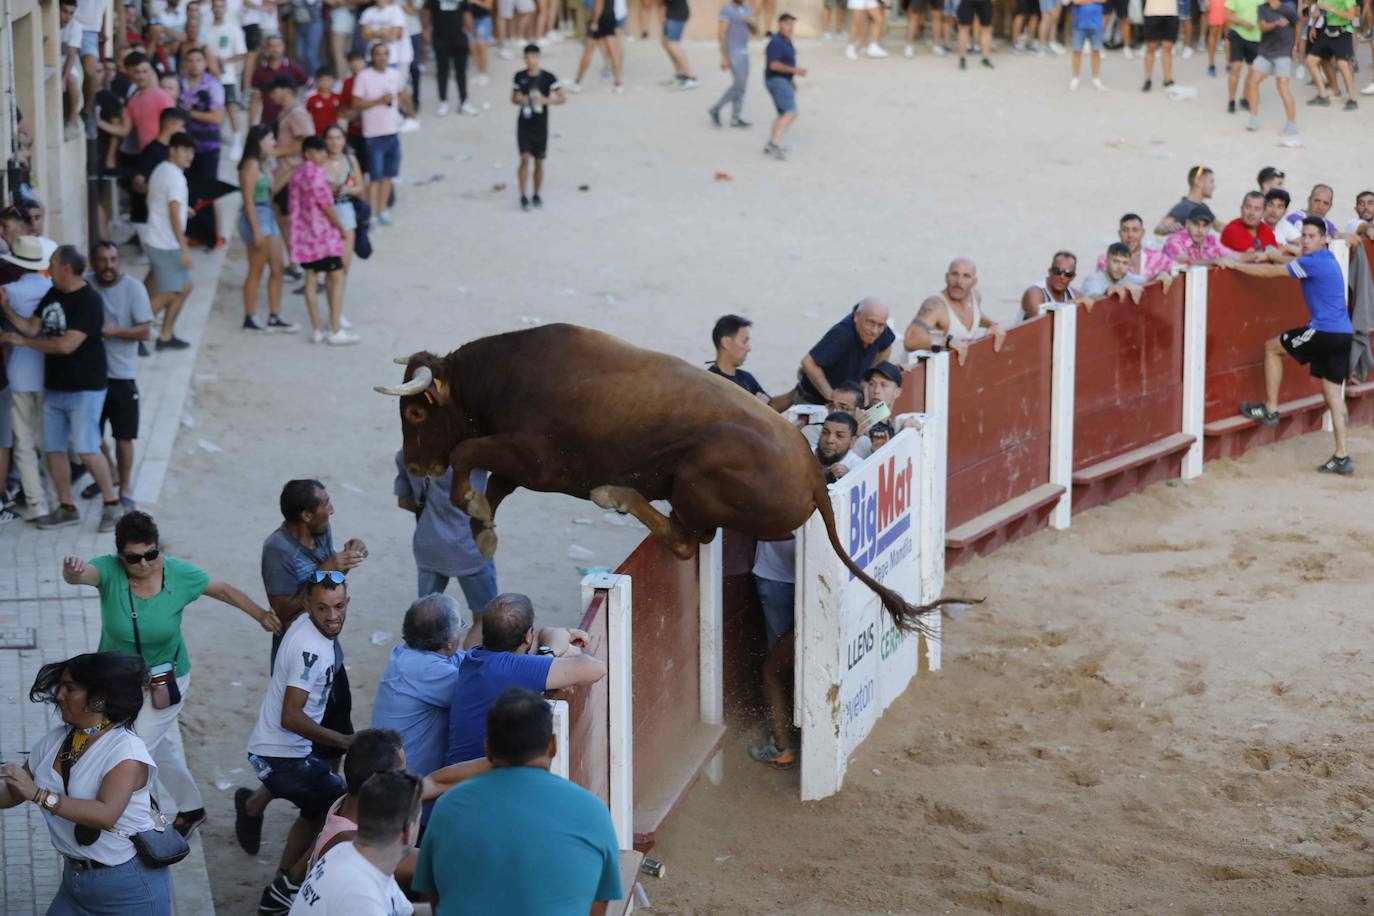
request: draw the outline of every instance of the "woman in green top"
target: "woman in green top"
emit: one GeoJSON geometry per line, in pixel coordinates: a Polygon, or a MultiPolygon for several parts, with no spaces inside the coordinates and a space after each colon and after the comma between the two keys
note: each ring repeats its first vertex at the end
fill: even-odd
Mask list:
{"type": "Polygon", "coordinates": [[[151,675],[172,673],[177,690],[171,693],[172,704],[157,709],[148,695],[134,725],[157,766],[159,776],[177,803],[176,829],[188,837],[205,819],[203,799],[178,747],[167,735],[175,727],[189,687],[190,661],[180,628],[184,608],[204,594],[243,610],[270,633],[280,633],[280,622],[274,612],[261,607],[236,587],[220,581],[211,581],[206,573],[191,564],[159,553],[157,525],[147,513],[131,510],[120,519],[115,528],[116,555],[99,556],[88,563],[75,556],[65,557],[62,574],[67,584],[92,586],[99,590],[101,602],[101,632],[99,651],[142,655],[151,675]]]}
{"type": "Polygon", "coordinates": [[[280,316],[283,283],[284,253],[272,205],[272,196],[286,184],[285,170],[279,170],[280,182],[275,182],[268,164],[276,148],[271,125],[260,125],[252,128],[245,139],[244,150],[237,170],[243,201],[239,224],[239,233],[246,246],[248,257],[248,269],[244,284],[244,330],[294,333],[299,328],[280,316]],[[268,271],[267,290],[269,316],[265,325],[256,317],[256,304],[259,285],[265,267],[268,271]]]}

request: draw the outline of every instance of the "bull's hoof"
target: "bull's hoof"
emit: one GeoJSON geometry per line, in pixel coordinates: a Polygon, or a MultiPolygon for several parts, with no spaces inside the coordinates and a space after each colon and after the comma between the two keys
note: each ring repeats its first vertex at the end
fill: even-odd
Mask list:
{"type": "Polygon", "coordinates": [[[668,540],[667,542],[670,550],[676,557],[682,560],[689,560],[695,557],[698,551],[698,546],[696,542],[688,541],[668,540]]]}
{"type": "Polygon", "coordinates": [[[625,514],[625,510],[617,496],[613,494],[612,488],[608,486],[602,486],[592,490],[589,495],[590,500],[601,509],[612,510],[625,514]]]}
{"type": "Polygon", "coordinates": [[[469,491],[464,495],[465,505],[465,512],[473,519],[480,522],[489,524],[492,520],[490,506],[484,494],[476,491],[469,491]]]}
{"type": "Polygon", "coordinates": [[[493,527],[487,527],[478,532],[474,537],[475,543],[484,559],[491,560],[494,556],[498,542],[498,537],[493,527]]]}

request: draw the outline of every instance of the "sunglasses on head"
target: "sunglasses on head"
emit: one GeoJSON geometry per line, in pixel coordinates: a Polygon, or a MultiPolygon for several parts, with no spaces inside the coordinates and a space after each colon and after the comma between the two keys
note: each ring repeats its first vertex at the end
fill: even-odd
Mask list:
{"type": "Polygon", "coordinates": [[[1076,276],[1076,272],[1073,270],[1067,270],[1056,267],[1051,267],[1049,271],[1050,274],[1056,276],[1062,276],[1071,279],[1076,276]]]}
{"type": "Polygon", "coordinates": [[[141,554],[137,553],[128,553],[122,554],[122,558],[125,564],[131,566],[137,565],[141,562],[151,562],[157,559],[160,554],[160,549],[155,547],[141,554]]]}
{"type": "Polygon", "coordinates": [[[345,573],[337,571],[328,571],[316,570],[311,573],[308,580],[313,584],[318,584],[327,580],[335,584],[343,584],[346,580],[345,573]]]}

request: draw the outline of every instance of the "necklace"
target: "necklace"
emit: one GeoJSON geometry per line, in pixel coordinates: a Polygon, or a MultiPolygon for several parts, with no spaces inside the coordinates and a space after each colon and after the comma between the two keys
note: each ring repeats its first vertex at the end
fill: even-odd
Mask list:
{"type": "Polygon", "coordinates": [[[74,764],[99,734],[109,727],[112,722],[108,719],[103,719],[100,725],[84,728],[74,728],[71,734],[70,750],[62,754],[61,758],[70,761],[74,764]]]}

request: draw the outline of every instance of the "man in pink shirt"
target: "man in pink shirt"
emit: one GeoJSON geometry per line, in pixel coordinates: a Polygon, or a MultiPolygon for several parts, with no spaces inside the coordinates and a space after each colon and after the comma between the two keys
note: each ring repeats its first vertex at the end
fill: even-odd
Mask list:
{"type": "Polygon", "coordinates": [[[1177,263],[1192,265],[1207,265],[1234,254],[1221,245],[1219,238],[1211,232],[1214,222],[1214,217],[1209,207],[1201,203],[1193,205],[1185,219],[1185,228],[1168,235],[1163,246],[1163,253],[1177,263]]]}
{"type": "Polygon", "coordinates": [[[333,195],[327,175],[322,166],[328,154],[323,138],[309,136],[302,143],[303,161],[292,174],[289,184],[289,241],[292,258],[299,262],[305,273],[304,295],[316,343],[326,342],[332,345],[356,344],[360,338],[341,327],[343,275],[343,228],[335,211],[333,195]],[[317,308],[316,273],[325,273],[325,285],[330,311],[329,332],[321,327],[317,308]]]}
{"type": "Polygon", "coordinates": [[[159,86],[157,75],[145,55],[134,53],[126,57],[126,67],[138,88],[136,92],[126,103],[126,110],[133,126],[138,149],[142,151],[159,133],[159,118],[164,110],[174,107],[175,99],[159,86]]]}
{"type": "Polygon", "coordinates": [[[367,148],[370,207],[379,225],[391,225],[392,219],[386,209],[391,194],[392,180],[398,176],[401,157],[399,103],[403,100],[409,106],[408,95],[400,70],[388,68],[390,52],[386,44],[379,42],[371,47],[371,66],[353,77],[353,108],[361,113],[362,129],[367,148]]]}

